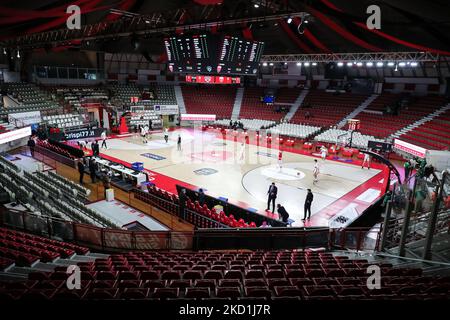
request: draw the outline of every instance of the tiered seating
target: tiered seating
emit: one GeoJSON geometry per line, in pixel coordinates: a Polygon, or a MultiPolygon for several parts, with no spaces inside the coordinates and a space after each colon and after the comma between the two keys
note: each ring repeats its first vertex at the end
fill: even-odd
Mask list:
{"type": "Polygon", "coordinates": [[[48,215],[46,216],[61,218],[68,221],[74,221],[102,227],[120,228],[121,225],[112,221],[96,211],[87,207],[84,203],[74,198],[76,194],[73,189],[68,186],[63,188],[59,181],[41,173],[33,174],[27,172],[19,173],[0,163],[0,171],[5,173],[0,173],[0,186],[5,188],[12,198],[25,204],[29,210],[37,215],[48,215]]]}
{"type": "Polygon", "coordinates": [[[156,97],[148,102],[144,103],[144,105],[157,105],[162,104],[171,105],[175,105],[177,104],[176,99],[176,97],[173,85],[156,84],[152,84],[151,86],[150,84],[150,90],[153,91],[156,97]]]}
{"type": "Polygon", "coordinates": [[[385,111],[387,106],[391,106],[400,101],[402,96],[400,94],[396,94],[387,92],[385,92],[380,95],[368,106],[367,106],[365,110],[374,111],[384,112],[385,111]]]}
{"type": "Polygon", "coordinates": [[[6,269],[15,264],[15,261],[11,259],[2,257],[0,257],[0,271],[2,271],[6,269]]]}
{"type": "Polygon", "coordinates": [[[108,93],[103,87],[79,86],[73,86],[69,88],[65,87],[58,87],[54,88],[56,95],[66,103],[75,108],[81,107],[81,102],[99,102],[107,100],[109,98],[108,93]]]}
{"type": "Polygon", "coordinates": [[[143,110],[145,111],[140,111],[133,114],[133,115],[129,117],[128,121],[128,125],[131,126],[137,126],[139,125],[144,126],[148,126],[149,124],[149,120],[152,120],[152,127],[154,128],[158,128],[162,127],[162,121],[160,117],[152,110],[143,110]]]}
{"type": "Polygon", "coordinates": [[[47,122],[49,125],[58,127],[59,128],[69,128],[83,125],[83,124],[87,123],[80,114],[63,114],[61,115],[43,116],[43,120],[47,122]]]}
{"type": "Polygon", "coordinates": [[[74,160],[75,158],[76,160],[76,156],[70,153],[69,151],[62,148],[56,145],[52,144],[47,140],[37,140],[36,143],[37,145],[52,151],[57,153],[61,155],[74,160]]]}
{"type": "Polygon", "coordinates": [[[283,87],[277,90],[275,102],[277,103],[281,103],[289,105],[294,103],[295,101],[298,97],[302,89],[298,88],[291,88],[283,87]]]}
{"type": "MultiPolygon", "coordinates": [[[[315,142],[316,141],[331,143],[336,143],[338,139],[338,136],[348,132],[348,131],[336,129],[330,129],[321,133],[314,138],[315,142]]],[[[352,142],[352,146],[359,148],[367,148],[368,144],[368,141],[383,141],[385,140],[375,138],[374,136],[364,135],[359,132],[354,132],[352,142]]]]}
{"type": "MultiPolygon", "coordinates": [[[[356,117],[361,121],[360,132],[364,134],[371,135],[384,138],[426,116],[442,106],[445,98],[441,96],[426,96],[424,97],[417,97],[409,106],[401,108],[398,115],[375,114],[363,111],[356,117]]],[[[372,110],[371,104],[365,110],[372,110]]],[[[376,102],[378,106],[381,105],[377,101],[380,97],[373,102],[376,102]]]]}
{"type": "Polygon", "coordinates": [[[47,171],[48,178],[52,179],[55,183],[55,184],[59,185],[64,184],[67,188],[69,187],[75,190],[77,190],[72,193],[79,195],[78,194],[85,198],[87,198],[91,192],[91,190],[84,187],[78,184],[77,184],[70,180],[58,174],[51,171],[47,171]]]}
{"type": "Polygon", "coordinates": [[[268,120],[277,122],[281,120],[285,115],[285,113],[278,112],[277,114],[275,105],[268,105],[260,100],[263,95],[264,97],[264,88],[257,87],[253,88],[245,88],[244,95],[242,101],[240,113],[239,117],[242,118],[252,119],[256,118],[257,119],[268,120]]]}
{"type": "Polygon", "coordinates": [[[130,84],[126,85],[122,84],[117,84],[110,87],[111,91],[114,93],[115,97],[116,98],[120,100],[122,104],[130,104],[131,99],[132,97],[136,97],[140,98],[141,96],[141,92],[139,88],[134,84],[130,84]]]}
{"type": "Polygon", "coordinates": [[[182,86],[182,91],[187,113],[200,114],[215,114],[218,119],[229,118],[231,117],[232,111],[236,96],[236,87],[213,87],[215,88],[199,86],[182,86]]]}
{"type": "Polygon", "coordinates": [[[234,228],[253,228],[257,226],[254,222],[246,223],[243,218],[236,220],[232,214],[228,215],[228,216],[222,211],[218,214],[214,208],[209,209],[207,205],[200,206],[199,201],[192,202],[189,198],[186,203],[186,208],[191,211],[195,212],[200,215],[194,215],[187,211],[186,218],[187,221],[201,228],[222,228],[227,226],[234,228]],[[201,215],[207,218],[208,219],[202,219],[201,215]]]}
{"type": "Polygon", "coordinates": [[[7,83],[7,89],[8,95],[18,102],[19,106],[4,108],[0,108],[0,115],[5,115],[9,113],[15,113],[31,111],[38,110],[44,111],[45,110],[52,110],[57,109],[62,107],[57,104],[51,100],[44,91],[40,90],[39,88],[32,84],[24,83],[7,83]]]}
{"type": "Polygon", "coordinates": [[[149,185],[147,189],[148,192],[143,191],[138,189],[134,189],[134,194],[135,198],[150,204],[161,209],[174,215],[178,215],[179,211],[178,206],[179,202],[178,195],[172,194],[153,185],[149,185]]]}
{"type": "Polygon", "coordinates": [[[426,149],[449,150],[450,148],[450,110],[447,110],[446,112],[438,116],[431,121],[427,122],[407,133],[400,136],[400,140],[401,139],[426,148],[426,149]]]}
{"type": "Polygon", "coordinates": [[[349,114],[363,102],[367,99],[367,95],[353,94],[348,93],[342,94],[331,93],[319,90],[310,90],[308,94],[305,98],[301,106],[290,121],[293,123],[300,123],[324,127],[333,126],[335,125],[349,114]],[[304,117],[308,112],[311,117],[304,117]]]}
{"type": "Polygon", "coordinates": [[[67,278],[66,267],[56,268],[53,272],[47,273],[40,272],[30,273],[27,281],[19,283],[4,282],[0,283],[0,298],[5,299],[73,300],[136,299],[162,300],[182,298],[195,300],[224,299],[255,300],[279,300],[283,301],[302,300],[404,300],[447,299],[450,288],[450,277],[422,276],[422,269],[393,268],[388,264],[378,264],[382,270],[381,289],[368,290],[367,285],[367,268],[369,264],[364,259],[352,260],[345,256],[334,256],[330,253],[290,251],[221,252],[209,251],[196,253],[188,252],[134,252],[123,254],[114,254],[106,259],[98,259],[94,262],[79,263],[82,282],[80,290],[68,290],[64,284],[67,278]]]}
{"type": "MultiPolygon", "coordinates": [[[[267,128],[275,124],[275,122],[273,121],[268,120],[252,119],[239,119],[239,121],[243,124],[244,128],[244,129],[257,131],[263,128],[267,128]]],[[[214,124],[225,127],[229,127],[230,121],[230,119],[221,119],[223,120],[218,120],[214,122],[214,124]]]]}
{"type": "Polygon", "coordinates": [[[274,134],[278,134],[280,135],[293,137],[297,138],[304,139],[315,134],[316,133],[321,130],[321,128],[316,126],[302,125],[295,124],[289,123],[282,123],[270,129],[271,133],[274,134]]]}
{"type": "Polygon", "coordinates": [[[30,266],[38,261],[45,262],[50,262],[60,257],[67,258],[77,253],[82,255],[87,253],[90,249],[65,242],[54,240],[4,228],[0,228],[0,257],[12,260],[19,266],[30,266]]]}

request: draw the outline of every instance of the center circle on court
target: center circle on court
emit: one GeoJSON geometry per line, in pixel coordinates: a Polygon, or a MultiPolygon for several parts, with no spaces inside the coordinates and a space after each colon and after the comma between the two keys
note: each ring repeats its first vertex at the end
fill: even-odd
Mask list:
{"type": "Polygon", "coordinates": [[[261,169],[261,174],[266,177],[273,179],[280,180],[288,180],[286,181],[300,180],[304,178],[305,177],[305,173],[299,170],[297,170],[293,168],[282,168],[281,170],[276,166],[270,166],[261,169]]]}

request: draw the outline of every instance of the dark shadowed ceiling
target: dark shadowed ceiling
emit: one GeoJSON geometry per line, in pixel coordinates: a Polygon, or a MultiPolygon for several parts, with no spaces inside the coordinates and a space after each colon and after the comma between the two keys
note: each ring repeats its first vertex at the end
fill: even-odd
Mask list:
{"type": "MultiPolygon", "coordinates": [[[[129,18],[111,13],[109,9],[117,9],[140,15],[153,16],[160,13],[165,22],[161,26],[181,27],[190,24],[277,14],[288,14],[292,12],[306,12],[310,14],[309,22],[304,33],[300,35],[296,29],[302,18],[295,17],[290,25],[283,19],[249,23],[242,23],[226,27],[218,26],[209,31],[239,34],[248,38],[266,42],[265,54],[310,53],[396,51],[430,51],[444,55],[450,55],[450,1],[446,0],[421,1],[417,0],[295,0],[163,0],[122,0],[22,1],[2,0],[0,4],[0,40],[3,46],[14,47],[14,41],[17,37],[65,28],[67,16],[65,12],[68,5],[73,4],[80,5],[82,12],[82,26],[103,22],[121,24],[120,30],[126,30],[129,18]],[[373,3],[381,8],[381,30],[368,30],[365,23],[368,16],[366,8],[373,3]],[[259,4],[258,9],[253,5],[259,4]]],[[[139,48],[133,48],[130,37],[109,37],[87,43],[81,39],[64,43],[52,43],[45,46],[49,50],[84,49],[114,52],[145,52],[151,55],[163,55],[162,37],[170,32],[152,34],[148,36],[138,36],[139,48]]]]}

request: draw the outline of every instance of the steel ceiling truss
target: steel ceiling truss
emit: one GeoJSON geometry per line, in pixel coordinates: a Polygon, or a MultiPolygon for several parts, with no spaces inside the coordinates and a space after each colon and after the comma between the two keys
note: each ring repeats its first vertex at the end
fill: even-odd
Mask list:
{"type": "Polygon", "coordinates": [[[364,62],[377,62],[381,61],[386,62],[406,61],[427,62],[439,62],[440,55],[428,52],[378,52],[376,53],[343,53],[321,54],[304,54],[282,55],[262,55],[261,62],[302,62],[300,63],[309,62],[364,62]]]}
{"type": "MultiPolygon", "coordinates": [[[[112,21],[104,21],[94,24],[82,26],[81,29],[70,30],[66,28],[50,31],[21,36],[1,42],[0,47],[6,48],[17,49],[36,48],[49,46],[68,45],[73,41],[106,40],[115,40],[119,37],[127,37],[133,35],[139,35],[143,36],[160,33],[165,33],[169,34],[177,31],[204,30],[214,27],[219,27],[237,25],[241,25],[247,23],[255,23],[275,20],[304,15],[304,12],[287,12],[283,13],[259,15],[251,17],[235,18],[222,20],[218,19],[212,21],[207,19],[200,23],[183,24],[179,24],[180,17],[187,12],[185,9],[179,9],[170,13],[155,13],[147,15],[142,15],[117,11],[110,11],[121,16],[120,19],[112,21]]],[[[207,17],[211,16],[212,10],[206,10],[201,14],[207,17]]]]}

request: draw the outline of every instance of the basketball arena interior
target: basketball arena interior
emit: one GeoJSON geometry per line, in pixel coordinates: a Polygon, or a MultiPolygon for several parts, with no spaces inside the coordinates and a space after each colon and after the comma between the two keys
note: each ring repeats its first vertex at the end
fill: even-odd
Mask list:
{"type": "MultiPolygon", "coordinates": [[[[235,314],[264,317],[272,305],[283,302],[295,307],[311,302],[406,301],[444,301],[450,299],[450,5],[447,1],[241,0],[87,0],[1,1],[0,10],[0,303],[35,302],[140,302],[205,306],[209,304],[247,306],[235,314]]],[[[191,311],[173,307],[174,314],[181,315],[191,311]]]]}

